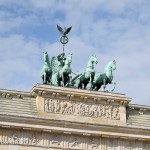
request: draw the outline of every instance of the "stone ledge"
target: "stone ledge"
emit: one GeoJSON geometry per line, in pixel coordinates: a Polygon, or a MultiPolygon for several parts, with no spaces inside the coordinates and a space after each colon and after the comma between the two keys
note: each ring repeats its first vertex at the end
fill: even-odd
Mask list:
{"type": "Polygon", "coordinates": [[[11,145],[11,149],[22,149],[33,149],[32,150],[41,148],[43,150],[44,148],[54,150],[94,150],[96,149],[101,150],[113,148],[121,150],[120,148],[124,149],[128,148],[133,149],[140,149],[149,150],[149,141],[140,138],[136,139],[131,137],[127,137],[123,136],[121,137],[110,135],[105,135],[91,136],[90,134],[86,133],[77,135],[68,133],[64,133],[52,132],[48,130],[37,132],[39,131],[34,131],[30,128],[20,129],[4,128],[0,128],[0,148],[5,149],[10,149],[8,145],[11,145]],[[27,147],[25,148],[24,147],[25,145],[27,147]],[[13,147],[16,146],[15,148],[13,147]]]}
{"type": "Polygon", "coordinates": [[[80,89],[71,88],[65,87],[60,87],[48,85],[38,84],[30,91],[30,95],[36,96],[40,96],[44,97],[47,96],[60,98],[59,97],[66,99],[81,99],[83,101],[87,101],[100,102],[105,101],[107,103],[117,103],[119,105],[123,105],[127,106],[128,104],[131,100],[132,99],[124,96],[126,95],[123,94],[113,93],[97,91],[84,90],[80,89]]]}
{"type": "Polygon", "coordinates": [[[146,141],[150,141],[150,135],[144,135],[138,134],[138,135],[127,133],[120,133],[108,131],[109,132],[99,131],[94,131],[86,130],[76,129],[70,128],[49,126],[35,125],[21,124],[15,123],[1,122],[0,125],[1,128],[18,129],[28,130],[30,131],[47,132],[47,131],[53,133],[58,133],[62,134],[63,133],[78,135],[91,136],[95,136],[111,138],[130,139],[128,140],[132,139],[136,140],[140,139],[141,141],[141,139],[146,141]]]}
{"type": "Polygon", "coordinates": [[[150,106],[141,105],[133,104],[129,104],[128,108],[129,107],[131,109],[139,110],[144,111],[150,111],[150,106]]]}
{"type": "Polygon", "coordinates": [[[0,126],[6,128],[7,128],[28,129],[38,131],[43,131],[45,130],[51,132],[57,132],[62,133],[66,132],[67,133],[83,135],[84,134],[94,136],[99,136],[103,135],[105,136],[124,137],[137,139],[150,140],[150,129],[143,129],[131,127],[123,126],[118,126],[108,125],[102,124],[104,125],[94,124],[86,124],[78,122],[71,122],[63,120],[62,121],[58,120],[54,120],[38,118],[18,116],[13,116],[1,115],[0,118],[0,126]]]}

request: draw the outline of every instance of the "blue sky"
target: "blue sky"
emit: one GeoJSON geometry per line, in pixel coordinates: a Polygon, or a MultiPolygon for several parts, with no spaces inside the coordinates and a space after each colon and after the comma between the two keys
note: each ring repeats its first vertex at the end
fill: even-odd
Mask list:
{"type": "MultiPolygon", "coordinates": [[[[47,51],[50,57],[57,55],[62,51],[62,46],[59,42],[60,35],[56,27],[57,24],[64,27],[68,27],[72,26],[72,30],[69,34],[69,42],[65,49],[66,53],[73,52],[72,71],[78,73],[85,70],[89,57],[93,54],[98,56],[99,63],[95,66],[97,73],[103,72],[105,64],[109,61],[115,59],[117,62],[117,69],[114,73],[114,79],[117,83],[115,93],[123,93],[132,98],[132,103],[147,105],[150,105],[150,94],[149,90],[150,82],[150,14],[150,0],[89,0],[32,0],[0,0],[0,71],[0,88],[5,89],[29,91],[37,83],[41,83],[40,74],[40,70],[43,64],[43,51],[47,51]]],[[[110,84],[107,89],[111,88],[110,84]]]]}

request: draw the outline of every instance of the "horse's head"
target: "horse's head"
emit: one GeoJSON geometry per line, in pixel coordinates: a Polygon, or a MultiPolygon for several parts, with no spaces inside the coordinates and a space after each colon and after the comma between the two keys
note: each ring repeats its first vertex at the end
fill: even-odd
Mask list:
{"type": "Polygon", "coordinates": [[[49,57],[47,51],[45,52],[43,52],[44,58],[44,62],[49,64],[50,62],[49,61],[49,57]]]}
{"type": "Polygon", "coordinates": [[[109,62],[108,62],[105,68],[105,71],[109,70],[110,71],[116,70],[116,61],[114,60],[109,62]]]}
{"type": "Polygon", "coordinates": [[[66,58],[66,62],[69,63],[73,62],[72,61],[72,52],[71,54],[69,53],[66,58]]]}
{"type": "Polygon", "coordinates": [[[43,52],[44,57],[44,61],[46,61],[48,56],[47,50],[46,52],[43,52]]]}
{"type": "Polygon", "coordinates": [[[97,57],[96,59],[96,55],[92,55],[90,59],[91,62],[97,64],[98,62],[97,57]]]}
{"type": "Polygon", "coordinates": [[[112,70],[116,70],[116,61],[114,59],[111,64],[112,64],[111,67],[112,65],[112,70]]]}

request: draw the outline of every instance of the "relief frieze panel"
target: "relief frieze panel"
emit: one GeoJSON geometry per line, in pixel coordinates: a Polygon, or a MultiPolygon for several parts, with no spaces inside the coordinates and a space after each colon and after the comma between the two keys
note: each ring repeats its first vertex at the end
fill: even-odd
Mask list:
{"type": "Polygon", "coordinates": [[[44,147],[48,149],[53,148],[67,149],[78,150],[149,150],[150,146],[148,143],[142,141],[132,140],[127,140],[112,138],[95,137],[91,136],[75,135],[69,135],[56,133],[46,132],[40,132],[30,131],[18,130],[4,129],[0,129],[0,148],[2,144],[3,145],[21,145],[31,147],[29,146],[40,147],[44,147]]]}
{"type": "Polygon", "coordinates": [[[100,141],[96,138],[94,137],[90,137],[86,140],[88,140],[88,149],[98,150],[99,149],[99,145],[100,141]]]}
{"type": "Polygon", "coordinates": [[[89,117],[102,118],[106,118],[110,119],[119,120],[120,118],[119,106],[115,106],[107,104],[98,104],[88,103],[80,102],[68,101],[52,99],[45,99],[44,102],[44,111],[48,113],[53,113],[60,114],[71,115],[82,116],[89,117]]]}
{"type": "Polygon", "coordinates": [[[52,134],[50,134],[49,137],[49,146],[56,147],[63,147],[63,140],[62,135],[52,134]]]}
{"type": "Polygon", "coordinates": [[[82,138],[78,136],[74,136],[74,135],[70,137],[69,140],[69,148],[80,149],[82,149],[82,145],[80,144],[82,144],[81,139],[82,138]]]}

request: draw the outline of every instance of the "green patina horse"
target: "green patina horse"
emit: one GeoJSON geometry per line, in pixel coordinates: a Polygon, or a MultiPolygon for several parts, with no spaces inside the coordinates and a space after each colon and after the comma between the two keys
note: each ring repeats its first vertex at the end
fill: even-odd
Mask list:
{"type": "Polygon", "coordinates": [[[95,58],[97,57],[93,55],[89,58],[91,59],[88,61],[87,67],[85,71],[85,72],[82,73],[73,78],[71,82],[71,86],[74,86],[81,89],[83,88],[86,89],[88,83],[89,83],[90,81],[92,86],[95,74],[94,63],[97,64],[98,62],[97,58],[95,58]]]}
{"type": "Polygon", "coordinates": [[[113,91],[114,91],[116,83],[113,79],[113,72],[116,68],[116,61],[114,60],[109,62],[108,62],[105,67],[104,72],[105,73],[98,75],[100,76],[95,77],[93,83],[91,87],[91,89],[92,89],[97,91],[101,88],[102,84],[105,92],[106,85],[109,84],[113,84],[114,86],[112,90],[113,91]]]}
{"type": "Polygon", "coordinates": [[[49,57],[47,52],[43,52],[44,58],[44,64],[41,70],[41,77],[44,85],[45,84],[51,84],[51,78],[52,72],[50,64],[49,57]]]}
{"type": "Polygon", "coordinates": [[[70,82],[70,76],[69,76],[71,73],[71,69],[70,65],[72,61],[72,54],[68,54],[67,56],[63,67],[59,69],[57,76],[57,80],[58,86],[69,86],[70,82]]]}

